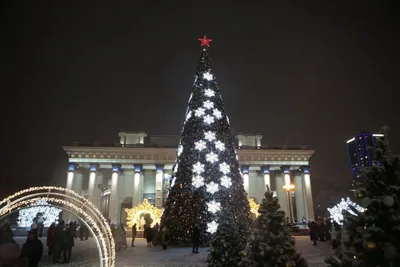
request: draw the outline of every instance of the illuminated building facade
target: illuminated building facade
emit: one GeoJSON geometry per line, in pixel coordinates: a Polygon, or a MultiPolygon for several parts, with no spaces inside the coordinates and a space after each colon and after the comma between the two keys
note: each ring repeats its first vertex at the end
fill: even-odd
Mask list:
{"type": "MultiPolygon", "coordinates": [[[[69,159],[66,187],[84,195],[98,207],[105,216],[113,222],[126,222],[126,216],[125,209],[137,206],[146,198],[149,202],[157,207],[162,208],[168,194],[170,179],[179,141],[179,136],[149,136],[144,132],[119,132],[120,141],[112,144],[84,144],[76,143],[64,147],[69,159]]],[[[309,161],[314,152],[304,147],[270,147],[261,145],[262,135],[238,134],[236,140],[237,152],[244,180],[244,185],[249,197],[255,198],[257,202],[261,202],[267,184],[278,196],[282,208],[287,214],[291,210],[294,220],[300,222],[303,217],[310,221],[315,220],[311,186],[311,178],[309,166],[309,161]],[[295,190],[291,195],[292,208],[289,209],[289,195],[282,187],[288,184],[295,184],[295,190]]]]}

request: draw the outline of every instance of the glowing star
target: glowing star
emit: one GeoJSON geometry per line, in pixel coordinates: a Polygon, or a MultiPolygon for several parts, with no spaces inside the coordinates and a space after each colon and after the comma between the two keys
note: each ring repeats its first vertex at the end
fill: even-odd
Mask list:
{"type": "Polygon", "coordinates": [[[215,109],[213,110],[213,114],[217,119],[221,119],[222,118],[222,114],[221,111],[217,110],[219,109],[215,109]]]}
{"type": "Polygon", "coordinates": [[[201,108],[199,108],[195,110],[195,115],[198,117],[200,117],[204,115],[205,113],[205,109],[200,107],[201,108]]]}
{"type": "Polygon", "coordinates": [[[213,222],[207,224],[207,231],[212,234],[216,232],[218,227],[218,225],[215,221],[211,221],[213,222]]]}
{"type": "Polygon", "coordinates": [[[200,173],[204,172],[204,164],[202,164],[199,162],[197,162],[197,163],[193,165],[193,173],[202,174],[200,173]]]}
{"type": "Polygon", "coordinates": [[[207,72],[203,74],[203,78],[207,80],[207,81],[211,81],[213,79],[213,75],[209,72],[207,72]]]}
{"type": "Polygon", "coordinates": [[[215,96],[215,92],[214,91],[210,89],[206,89],[205,91],[205,95],[208,97],[212,97],[215,96]]]}
{"type": "Polygon", "coordinates": [[[205,149],[206,147],[206,142],[202,140],[201,140],[197,142],[195,142],[195,149],[199,151],[201,151],[205,149]]]}
{"type": "Polygon", "coordinates": [[[228,174],[230,171],[230,167],[227,163],[223,162],[225,163],[219,164],[220,170],[223,174],[228,174]]]}
{"type": "Polygon", "coordinates": [[[214,103],[209,100],[208,100],[204,102],[203,103],[203,107],[206,109],[210,109],[214,107],[214,103]]]}
{"type": "Polygon", "coordinates": [[[203,38],[199,38],[197,39],[201,42],[201,46],[210,47],[210,41],[211,43],[212,39],[207,39],[207,38],[205,35],[203,38]]]}
{"type": "Polygon", "coordinates": [[[213,200],[214,201],[212,201],[209,203],[207,203],[208,209],[211,213],[215,214],[216,212],[220,211],[220,203],[213,200]]]}
{"type": "Polygon", "coordinates": [[[183,146],[181,145],[179,145],[177,153],[178,157],[180,156],[183,150],[183,146]]]}
{"type": "Polygon", "coordinates": [[[212,141],[216,139],[215,134],[214,132],[209,131],[204,133],[204,137],[206,140],[211,142],[212,141]]]}
{"type": "Polygon", "coordinates": [[[213,194],[219,190],[219,188],[218,184],[217,184],[213,182],[209,183],[207,186],[207,190],[206,188],[207,192],[208,192],[212,194],[213,194]]]}
{"type": "Polygon", "coordinates": [[[221,177],[221,185],[225,187],[226,188],[228,188],[232,185],[231,178],[225,175],[226,176],[221,177]]]}
{"type": "Polygon", "coordinates": [[[214,121],[214,117],[210,116],[211,115],[206,115],[204,118],[204,122],[207,124],[212,124],[214,121]]]}
{"type": "Polygon", "coordinates": [[[193,112],[189,111],[186,116],[185,121],[188,121],[190,118],[192,114],[192,113],[193,112]]]}
{"type": "Polygon", "coordinates": [[[218,140],[215,142],[215,147],[216,149],[221,151],[225,150],[225,146],[224,143],[218,140]]]}
{"type": "Polygon", "coordinates": [[[193,177],[192,178],[192,185],[197,188],[198,188],[204,185],[204,178],[198,175],[193,177]]]}
{"type": "Polygon", "coordinates": [[[207,154],[206,157],[206,161],[211,162],[209,163],[214,163],[218,161],[218,155],[212,152],[211,152],[207,154]]]}

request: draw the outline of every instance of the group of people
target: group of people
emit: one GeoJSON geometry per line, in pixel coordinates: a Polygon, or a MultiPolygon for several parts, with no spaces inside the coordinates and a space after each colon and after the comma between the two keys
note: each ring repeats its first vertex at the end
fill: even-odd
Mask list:
{"type": "Polygon", "coordinates": [[[332,224],[330,220],[325,221],[327,222],[322,221],[314,222],[316,221],[310,222],[308,222],[309,232],[310,236],[310,240],[313,241],[313,246],[317,246],[317,241],[323,242],[328,241],[332,243],[332,248],[337,248],[338,244],[337,245],[337,240],[334,233],[340,231],[340,225],[335,222],[332,224]]]}
{"type": "MultiPolygon", "coordinates": [[[[153,228],[151,225],[144,225],[144,231],[143,236],[146,240],[147,244],[147,247],[152,247],[158,245],[156,244],[160,244],[162,245],[162,249],[165,250],[168,248],[168,240],[169,238],[167,229],[164,225],[160,230],[160,227],[158,223],[156,223],[153,228]]],[[[137,224],[135,223],[132,227],[132,240],[131,247],[135,247],[134,243],[137,236],[137,224]]]]}

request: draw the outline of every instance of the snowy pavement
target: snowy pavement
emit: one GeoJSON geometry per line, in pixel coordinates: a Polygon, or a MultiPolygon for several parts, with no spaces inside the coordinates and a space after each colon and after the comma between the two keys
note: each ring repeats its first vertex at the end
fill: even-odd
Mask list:
{"type": "MultiPolygon", "coordinates": [[[[136,247],[132,248],[130,247],[123,251],[117,252],[116,261],[116,267],[203,267],[207,266],[205,260],[208,253],[206,248],[199,248],[199,254],[191,254],[191,247],[185,248],[170,248],[167,250],[163,250],[159,247],[155,248],[147,248],[144,239],[136,239],[136,247]]],[[[99,266],[98,251],[92,238],[86,241],[76,240],[73,250],[71,263],[67,264],[52,264],[52,258],[46,255],[43,256],[41,266],[75,267],[76,266],[88,267],[99,266]]],[[[299,252],[301,252],[308,262],[310,267],[325,267],[324,258],[333,252],[328,243],[319,243],[317,247],[313,247],[308,237],[301,237],[296,237],[296,246],[299,252]]],[[[46,241],[44,237],[42,241],[45,245],[46,241]]],[[[23,242],[23,239],[18,239],[19,242],[23,242]]],[[[47,254],[47,248],[43,251],[47,254]]],[[[129,245],[130,240],[127,241],[129,245]]]]}

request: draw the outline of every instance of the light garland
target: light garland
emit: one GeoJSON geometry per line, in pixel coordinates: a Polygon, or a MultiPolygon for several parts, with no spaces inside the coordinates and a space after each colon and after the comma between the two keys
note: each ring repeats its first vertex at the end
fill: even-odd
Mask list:
{"type": "Polygon", "coordinates": [[[357,204],[351,201],[349,197],[347,197],[347,199],[342,198],[340,202],[333,207],[327,209],[330,214],[330,218],[341,226],[343,223],[344,215],[343,217],[343,212],[344,210],[348,211],[351,215],[357,216],[357,214],[349,207],[354,207],[357,211],[361,212],[365,212],[363,211],[366,210],[357,204]]]}
{"type": "Polygon", "coordinates": [[[259,212],[258,211],[260,207],[260,204],[257,204],[254,199],[255,198],[249,198],[250,211],[257,217],[259,216],[259,212]]]}
{"type": "Polygon", "coordinates": [[[41,213],[43,218],[44,218],[43,226],[45,227],[49,227],[53,222],[57,222],[59,220],[59,216],[62,210],[58,208],[50,206],[49,203],[43,200],[39,200],[30,207],[23,209],[19,210],[18,222],[18,226],[21,227],[29,227],[32,225],[33,221],[37,216],[38,213],[41,213]]]}
{"type": "Polygon", "coordinates": [[[150,216],[153,220],[151,227],[155,227],[155,224],[160,223],[161,218],[163,211],[163,210],[158,208],[154,206],[149,203],[147,198],[144,198],[143,202],[136,206],[132,208],[126,208],[125,211],[127,214],[127,224],[130,228],[131,227],[135,224],[139,224],[140,216],[143,214],[150,214],[150,216]]]}
{"type": "Polygon", "coordinates": [[[115,267],[115,245],[111,231],[111,230],[106,220],[95,205],[82,196],[71,190],[65,188],[52,186],[44,186],[42,187],[32,187],[18,192],[0,201],[0,219],[8,215],[20,207],[35,205],[38,201],[45,201],[51,203],[51,205],[68,211],[76,215],[82,221],[89,226],[89,228],[93,235],[98,246],[100,261],[100,266],[109,267],[115,267]]]}

